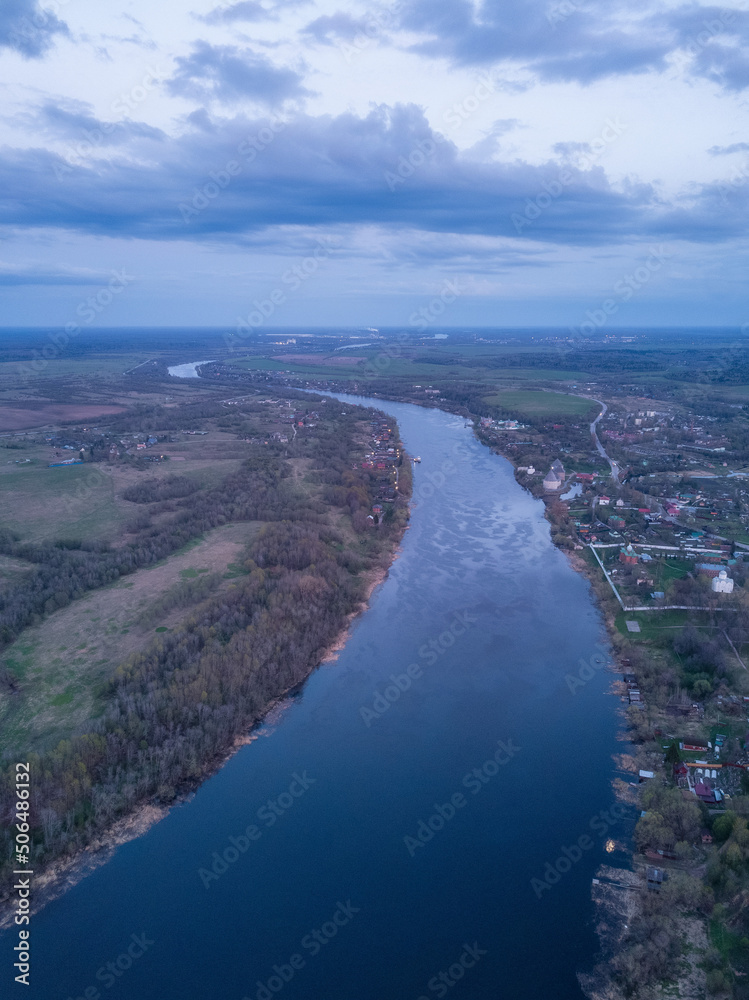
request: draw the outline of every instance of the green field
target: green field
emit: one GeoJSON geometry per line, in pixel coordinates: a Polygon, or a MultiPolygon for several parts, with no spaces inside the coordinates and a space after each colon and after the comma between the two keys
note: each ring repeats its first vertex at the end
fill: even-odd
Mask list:
{"type": "Polygon", "coordinates": [[[487,403],[521,415],[530,417],[581,416],[593,413],[600,408],[594,401],[567,394],[530,390],[507,390],[483,398],[487,403]]]}
{"type": "Polygon", "coordinates": [[[66,467],[50,468],[38,464],[22,467],[0,475],[0,527],[16,532],[25,540],[38,541],[56,538],[111,538],[130,515],[115,502],[113,478],[99,466],[84,464],[66,467]]]}
{"type": "Polygon", "coordinates": [[[662,637],[664,628],[674,631],[692,624],[697,627],[710,626],[710,612],[692,612],[684,610],[654,610],[647,612],[620,612],[616,619],[616,626],[619,632],[634,642],[654,639],[662,637]],[[641,633],[629,633],[626,626],[626,620],[637,621],[640,625],[641,633]]]}
{"type": "Polygon", "coordinates": [[[0,691],[0,756],[11,748],[25,747],[26,751],[48,748],[70,735],[98,711],[100,686],[125,657],[147,646],[160,633],[171,630],[194,607],[178,604],[157,617],[153,613],[163,599],[181,585],[207,574],[221,574],[224,589],[245,572],[240,563],[244,549],[260,528],[259,521],[224,525],[191,542],[170,557],[138,571],[116,583],[91,592],[28,629],[3,652],[0,663],[21,681],[21,693],[10,697],[0,691]]]}

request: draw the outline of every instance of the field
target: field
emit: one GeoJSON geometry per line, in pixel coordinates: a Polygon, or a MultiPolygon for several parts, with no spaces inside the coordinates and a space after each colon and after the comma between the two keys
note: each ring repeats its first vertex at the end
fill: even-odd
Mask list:
{"type": "Polygon", "coordinates": [[[487,403],[524,416],[541,417],[589,415],[599,408],[594,401],[567,394],[529,390],[507,390],[484,398],[487,403]]]}
{"type": "Polygon", "coordinates": [[[647,612],[621,612],[616,619],[616,626],[618,631],[634,642],[660,638],[664,629],[674,630],[684,628],[689,624],[699,627],[710,625],[709,612],[689,612],[682,610],[669,610],[659,611],[655,610],[647,612]],[[637,621],[640,625],[641,633],[629,633],[626,626],[626,620],[637,621]]]}
{"type": "Polygon", "coordinates": [[[275,372],[286,371],[297,375],[330,376],[340,380],[349,379],[378,378],[384,376],[426,379],[437,382],[450,378],[479,379],[492,382],[513,382],[584,381],[588,376],[581,371],[567,370],[482,367],[480,358],[473,359],[469,357],[449,364],[442,363],[441,359],[446,353],[434,351],[434,362],[429,355],[420,354],[414,358],[396,349],[392,355],[379,348],[375,350],[370,348],[357,352],[357,356],[344,358],[320,354],[288,354],[268,356],[250,356],[233,362],[237,367],[251,370],[275,372]]]}
{"type": "Polygon", "coordinates": [[[21,638],[5,650],[1,663],[22,681],[22,696],[0,696],[0,756],[6,747],[23,747],[27,751],[50,747],[82,726],[97,711],[97,688],[124,658],[143,647],[173,626],[191,609],[178,607],[151,621],[148,613],[155,603],[184,582],[208,574],[220,574],[225,588],[242,572],[238,562],[246,545],[259,529],[260,523],[228,524],[216,529],[155,566],[143,569],[112,585],[90,593],[46,618],[41,624],[26,630],[21,638]]]}
{"type": "Polygon", "coordinates": [[[120,413],[125,408],[118,406],[105,406],[70,404],[41,403],[26,407],[0,406],[0,431],[11,431],[57,425],[68,422],[94,420],[98,417],[120,413]]]}
{"type": "Polygon", "coordinates": [[[0,513],[0,527],[17,533],[23,540],[40,541],[56,538],[109,538],[117,532],[129,515],[122,504],[116,504],[112,474],[105,467],[80,464],[68,467],[48,468],[37,464],[0,472],[0,494],[3,498],[0,513]]]}
{"type": "Polygon", "coordinates": [[[228,434],[213,430],[209,435],[190,437],[164,446],[164,453],[172,455],[173,461],[155,464],[145,472],[123,464],[86,464],[49,468],[47,464],[57,458],[50,446],[24,440],[20,449],[0,448],[0,527],[17,533],[22,539],[36,542],[60,538],[77,538],[114,539],[130,519],[143,512],[141,506],[122,499],[123,490],[147,477],[163,477],[176,474],[196,479],[202,486],[218,481],[237,469],[247,451],[247,445],[228,434]]]}

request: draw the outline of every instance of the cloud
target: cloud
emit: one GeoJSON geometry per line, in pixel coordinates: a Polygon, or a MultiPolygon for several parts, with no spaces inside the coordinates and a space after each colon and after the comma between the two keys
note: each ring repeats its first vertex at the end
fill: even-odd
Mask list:
{"type": "Polygon", "coordinates": [[[302,86],[302,77],[293,70],[275,66],[265,55],[233,46],[215,46],[203,41],[196,42],[189,56],[176,58],[177,72],[165,85],[171,94],[200,100],[216,99],[229,103],[252,99],[272,108],[289,99],[301,98],[311,93],[302,86]]]}
{"type": "Polygon", "coordinates": [[[83,158],[73,164],[45,149],[5,149],[0,156],[0,224],[9,227],[50,227],[98,235],[243,245],[275,242],[282,253],[289,231],[319,233],[375,227],[394,236],[405,231],[427,233],[438,244],[449,236],[530,241],[524,245],[594,246],[674,239],[705,243],[744,237],[749,217],[749,184],[697,186],[672,204],[659,197],[649,184],[630,182],[615,188],[592,156],[568,162],[568,153],[539,165],[494,156],[481,160],[470,150],[463,152],[433,131],[418,106],[375,107],[365,118],[351,113],[317,117],[300,114],[290,121],[245,116],[211,119],[203,112],[178,136],[144,135],[110,151],[107,158],[83,158]]]}
{"type": "Polygon", "coordinates": [[[257,22],[270,19],[275,19],[275,15],[255,0],[241,0],[237,2],[215,8],[206,15],[198,16],[198,19],[208,24],[228,24],[238,22],[257,22]]]}
{"type": "Polygon", "coordinates": [[[25,127],[37,134],[42,133],[51,138],[94,141],[96,145],[120,145],[135,139],[162,140],[166,135],[160,130],[144,123],[123,120],[114,122],[102,122],[94,116],[92,106],[86,102],[62,98],[47,100],[38,108],[17,114],[8,120],[25,127]]]}
{"type": "Polygon", "coordinates": [[[666,0],[644,5],[640,0],[622,0],[614,5],[607,0],[451,0],[403,0],[393,7],[373,7],[366,23],[341,12],[316,19],[304,31],[321,43],[331,44],[331,39],[348,41],[367,26],[377,34],[385,27],[407,33],[409,50],[429,59],[446,59],[455,66],[488,66],[503,63],[522,67],[540,81],[588,84],[610,77],[664,71],[678,52],[688,56],[686,75],[708,78],[728,90],[741,90],[749,85],[749,13],[692,2],[674,6],[666,0]]]}
{"type": "Polygon", "coordinates": [[[108,281],[111,277],[111,272],[102,272],[84,269],[49,268],[39,265],[34,265],[20,268],[0,263],[0,287],[29,286],[94,286],[108,281]]]}
{"type": "Polygon", "coordinates": [[[743,142],[738,142],[727,146],[713,146],[708,149],[708,153],[713,156],[728,155],[739,152],[744,152],[749,151],[749,143],[743,142]]]}
{"type": "MultiPolygon", "coordinates": [[[[559,163],[534,166],[521,162],[478,162],[460,155],[455,146],[433,133],[421,110],[413,106],[379,107],[362,119],[352,113],[317,118],[302,115],[271,130],[267,121],[238,118],[216,123],[214,134],[198,126],[180,137],[152,143],[140,139],[137,157],[112,154],[108,159],[65,166],[64,179],[55,185],[53,177],[60,172],[60,157],[46,150],[8,150],[0,160],[0,225],[47,225],[52,218],[61,227],[106,234],[162,239],[242,238],[244,234],[284,225],[325,226],[377,224],[393,230],[409,228],[433,232],[517,236],[511,213],[524,211],[526,200],[537,198],[559,174],[559,163]],[[195,203],[203,206],[186,220],[181,206],[195,203]],[[237,163],[238,173],[228,174],[228,163],[237,163]]],[[[611,238],[638,238],[644,223],[644,210],[652,208],[652,193],[644,186],[625,193],[612,190],[600,168],[584,171],[568,167],[571,182],[523,235],[563,242],[597,242],[611,238]]]]}
{"type": "Polygon", "coordinates": [[[376,24],[363,18],[355,18],[348,14],[340,11],[332,15],[321,16],[311,22],[303,29],[302,33],[315,39],[319,44],[332,45],[339,41],[351,42],[356,38],[366,34],[370,35],[379,33],[376,24]]]}
{"type": "Polygon", "coordinates": [[[0,48],[14,49],[26,58],[39,58],[50,48],[56,35],[68,36],[69,32],[65,22],[57,18],[53,12],[43,10],[35,0],[2,0],[0,7],[0,48]]]}
{"type": "Polygon", "coordinates": [[[459,0],[447,5],[438,0],[405,0],[400,9],[400,28],[425,37],[412,45],[412,50],[433,58],[447,58],[456,65],[487,65],[502,61],[519,62],[544,80],[578,81],[586,84],[605,77],[664,68],[670,47],[668,32],[634,0],[624,0],[614,6],[602,3],[582,5],[575,0],[485,0],[474,5],[470,0],[459,0]]]}

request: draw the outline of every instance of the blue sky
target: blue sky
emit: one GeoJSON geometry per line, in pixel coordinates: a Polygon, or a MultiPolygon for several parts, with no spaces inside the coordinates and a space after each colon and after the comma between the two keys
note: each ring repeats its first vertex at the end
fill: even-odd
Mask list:
{"type": "Polygon", "coordinates": [[[0,325],[64,325],[118,273],[127,279],[97,319],[97,325],[231,325],[260,308],[264,325],[407,325],[412,312],[450,289],[443,325],[574,325],[605,315],[604,325],[742,325],[749,322],[746,281],[749,204],[749,11],[744,5],[596,0],[398,0],[393,3],[278,0],[101,3],[97,0],[4,0],[0,12],[0,308],[0,325]]]}

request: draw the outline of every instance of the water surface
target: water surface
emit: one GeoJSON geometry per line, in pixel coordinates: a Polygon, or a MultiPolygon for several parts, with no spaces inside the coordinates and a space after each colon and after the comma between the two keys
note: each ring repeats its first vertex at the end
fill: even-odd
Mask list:
{"type": "MultiPolygon", "coordinates": [[[[610,679],[604,670],[579,667],[599,655],[605,637],[585,581],[551,543],[542,505],[517,485],[510,464],[479,444],[457,416],[404,404],[356,399],[394,413],[409,451],[423,458],[414,469],[414,509],[402,551],[337,661],[317,669],[287,709],[195,794],[143,837],[119,849],[114,859],[35,916],[32,929],[33,987],[23,995],[51,1000],[82,997],[88,987],[123,1000],[263,1000],[407,1000],[445,996],[461,1000],[580,1000],[576,971],[594,960],[590,879],[604,856],[604,834],[591,831],[591,820],[613,803],[610,787],[616,702],[604,693],[610,679]],[[540,896],[531,882],[562,857],[562,873],[540,896]],[[126,947],[143,932],[152,944],[127,967],[126,947]],[[587,833],[593,845],[572,863],[562,853],[587,833]],[[212,860],[228,848],[226,870],[211,879],[212,860]],[[125,953],[116,976],[105,967],[125,953]],[[567,675],[587,678],[571,689],[567,675]],[[413,846],[421,828],[425,844],[413,846]]],[[[6,933],[1,951],[5,960],[12,941],[6,933]]]]}

